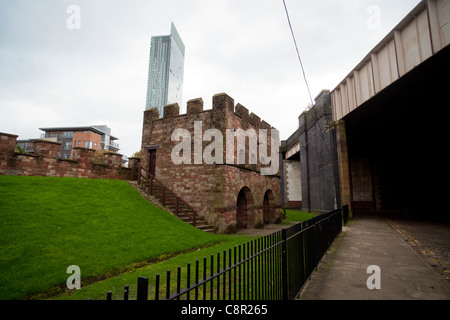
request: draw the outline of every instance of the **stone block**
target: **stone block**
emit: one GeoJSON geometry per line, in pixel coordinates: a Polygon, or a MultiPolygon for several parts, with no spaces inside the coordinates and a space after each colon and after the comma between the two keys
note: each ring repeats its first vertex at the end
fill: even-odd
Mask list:
{"type": "Polygon", "coordinates": [[[164,107],[163,118],[172,118],[179,115],[180,109],[178,103],[173,103],[175,104],[171,104],[167,105],[164,107]]]}
{"type": "Polygon", "coordinates": [[[196,99],[192,99],[187,102],[187,113],[188,115],[192,114],[196,114],[203,111],[203,106],[204,104],[202,98],[198,98],[196,99]]]}
{"type": "Polygon", "coordinates": [[[213,96],[213,108],[211,108],[215,111],[223,111],[227,110],[234,113],[234,99],[229,96],[225,93],[220,93],[213,96]]]}
{"type": "Polygon", "coordinates": [[[160,115],[159,116],[159,112],[157,108],[151,108],[149,109],[144,111],[144,121],[151,121],[159,119],[160,115]]]}
{"type": "Polygon", "coordinates": [[[259,129],[261,120],[256,114],[252,113],[251,113],[249,117],[249,123],[253,125],[254,126],[259,129]]]}

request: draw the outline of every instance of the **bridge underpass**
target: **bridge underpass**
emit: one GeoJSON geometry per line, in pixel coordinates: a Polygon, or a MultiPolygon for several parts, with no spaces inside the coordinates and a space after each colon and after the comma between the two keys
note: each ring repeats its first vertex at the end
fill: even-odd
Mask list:
{"type": "Polygon", "coordinates": [[[450,0],[423,0],[379,43],[358,64],[332,91],[324,90],[316,98],[316,102],[312,109],[299,115],[299,127],[286,141],[282,141],[282,192],[284,206],[301,206],[304,210],[312,212],[326,212],[336,207],[350,205],[353,212],[370,211],[382,212],[391,211],[418,214],[424,217],[450,217],[446,212],[445,174],[448,168],[446,157],[446,110],[450,105],[448,101],[448,84],[450,53],[450,0]]]}
{"type": "Polygon", "coordinates": [[[353,212],[364,211],[390,211],[403,212],[424,217],[437,217],[450,219],[446,211],[446,182],[444,176],[448,172],[447,149],[446,109],[450,106],[448,95],[449,88],[448,84],[450,53],[450,0],[424,0],[417,5],[347,76],[331,93],[333,120],[336,127],[339,174],[339,196],[341,205],[350,204],[353,212]]]}
{"type": "Polygon", "coordinates": [[[447,147],[448,125],[444,113],[449,106],[448,70],[450,70],[450,47],[442,50],[383,90],[344,117],[349,161],[352,206],[355,212],[363,210],[405,212],[430,217],[445,217],[450,215],[446,210],[446,182],[443,175],[448,169],[447,147]]]}

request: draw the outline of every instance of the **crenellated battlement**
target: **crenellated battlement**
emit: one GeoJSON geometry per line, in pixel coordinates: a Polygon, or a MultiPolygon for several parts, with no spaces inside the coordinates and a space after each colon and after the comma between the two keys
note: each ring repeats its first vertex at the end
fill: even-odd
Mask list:
{"type": "MultiPolygon", "coordinates": [[[[260,172],[267,172],[267,155],[262,155],[261,142],[271,150],[272,132],[277,130],[239,103],[235,106],[234,99],[224,93],[220,93],[213,96],[211,109],[204,110],[204,103],[202,98],[191,99],[187,103],[187,114],[180,114],[180,108],[178,104],[166,105],[163,110],[164,116],[160,118],[157,108],[152,108],[144,112],[143,136],[142,143],[143,165],[147,166],[148,158],[145,150],[155,146],[164,150],[169,156],[181,137],[177,133],[182,132],[184,136],[189,135],[193,148],[185,147],[183,154],[183,161],[199,164],[205,150],[208,152],[215,144],[214,156],[207,161],[222,164],[238,165],[249,170],[260,172]],[[210,141],[215,141],[209,147],[210,141]],[[223,156],[217,153],[223,152],[223,156]],[[209,133],[204,137],[205,132],[209,133]],[[194,152],[198,155],[193,156],[194,152]]],[[[279,137],[273,138],[279,141],[279,137]]],[[[174,161],[173,158],[166,161],[174,161]]]]}
{"type": "Polygon", "coordinates": [[[214,94],[212,101],[212,108],[204,110],[204,103],[202,98],[198,98],[192,99],[187,102],[186,114],[180,114],[180,108],[178,103],[166,105],[163,112],[163,117],[161,118],[157,108],[150,108],[144,112],[144,121],[162,121],[175,118],[184,117],[197,116],[201,113],[210,113],[213,115],[220,115],[224,121],[226,121],[225,112],[227,116],[233,115],[239,117],[241,120],[240,127],[245,128],[250,124],[252,126],[256,129],[271,129],[273,127],[254,113],[250,113],[248,109],[239,103],[235,106],[234,99],[229,96],[225,93],[214,94]]]}
{"type": "Polygon", "coordinates": [[[275,221],[279,218],[280,179],[279,174],[279,132],[268,123],[239,103],[235,104],[234,99],[223,92],[212,96],[212,109],[205,109],[203,98],[190,99],[187,103],[186,114],[180,114],[179,104],[171,104],[164,107],[162,119],[156,108],[146,110],[144,114],[140,165],[162,182],[193,208],[200,215],[204,217],[208,224],[217,228],[220,232],[248,226],[261,225],[275,221]],[[247,212],[241,212],[243,208],[237,209],[237,204],[244,206],[247,212]]]}

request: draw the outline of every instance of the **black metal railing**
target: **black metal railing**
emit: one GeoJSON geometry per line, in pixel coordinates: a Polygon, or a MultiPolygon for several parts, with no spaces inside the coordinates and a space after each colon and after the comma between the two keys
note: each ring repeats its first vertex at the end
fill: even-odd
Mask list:
{"type": "MultiPolygon", "coordinates": [[[[343,210],[338,209],[263,237],[261,237],[209,257],[204,257],[202,263],[198,259],[193,267],[189,262],[185,270],[178,266],[175,282],[169,269],[165,276],[165,284],[164,289],[161,283],[162,277],[158,274],[155,279],[155,283],[151,290],[152,294],[149,298],[149,280],[145,277],[139,277],[136,298],[141,301],[150,299],[159,300],[293,300],[301,290],[334,240],[342,230],[343,210]]],[[[129,287],[125,286],[124,299],[128,301],[129,287]]],[[[112,294],[108,291],[106,299],[112,299],[112,294]]]]}
{"type": "Polygon", "coordinates": [[[155,191],[158,190],[159,191],[158,198],[160,198],[161,202],[164,207],[167,205],[172,205],[174,213],[178,216],[183,216],[187,218],[191,222],[194,227],[196,227],[198,213],[186,202],[169,188],[148,171],[140,166],[138,169],[138,184],[141,185],[148,184],[144,189],[149,195],[155,195],[155,191]],[[141,174],[143,170],[144,174],[141,174]]]}

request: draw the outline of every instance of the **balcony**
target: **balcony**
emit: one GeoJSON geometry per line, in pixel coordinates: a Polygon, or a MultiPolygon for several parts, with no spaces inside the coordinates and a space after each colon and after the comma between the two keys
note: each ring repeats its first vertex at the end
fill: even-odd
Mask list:
{"type": "Polygon", "coordinates": [[[116,149],[119,149],[119,144],[114,142],[110,142],[109,146],[116,149]]]}

